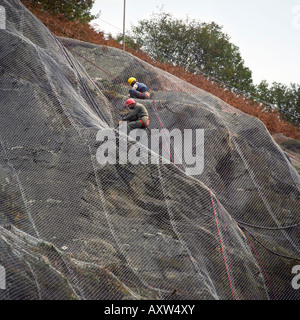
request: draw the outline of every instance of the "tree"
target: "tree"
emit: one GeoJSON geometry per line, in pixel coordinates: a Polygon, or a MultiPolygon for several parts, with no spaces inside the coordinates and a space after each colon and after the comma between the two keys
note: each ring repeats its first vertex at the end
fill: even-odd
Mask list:
{"type": "Polygon", "coordinates": [[[271,86],[263,79],[260,84],[256,86],[256,94],[258,98],[264,101],[268,102],[275,107],[278,108],[284,119],[296,125],[300,125],[300,85],[293,83],[288,86],[277,82],[273,82],[271,86]]]}
{"type": "Polygon", "coordinates": [[[47,11],[51,12],[55,14],[63,14],[67,18],[71,20],[78,20],[82,22],[89,22],[97,18],[97,15],[91,15],[90,11],[95,1],[96,0],[62,0],[58,1],[48,0],[32,0],[32,2],[38,4],[42,5],[43,9],[47,11]]]}
{"type": "Polygon", "coordinates": [[[299,126],[300,122],[300,86],[296,84],[292,84],[289,86],[280,83],[274,82],[270,90],[270,95],[273,103],[279,108],[281,113],[286,120],[295,124],[299,126]]]}
{"type": "Polygon", "coordinates": [[[216,78],[233,86],[243,90],[249,91],[254,89],[252,78],[252,72],[244,66],[244,62],[240,54],[238,47],[231,43],[229,36],[222,32],[222,28],[213,22],[209,23],[202,23],[198,21],[187,18],[185,20],[173,18],[171,14],[163,12],[153,14],[150,18],[138,22],[138,25],[133,27],[130,34],[149,56],[156,60],[167,62],[184,67],[188,72],[203,72],[209,76],[216,78]]]}
{"type": "MultiPolygon", "coordinates": [[[[130,37],[126,35],[125,36],[125,40],[126,48],[133,49],[131,50],[136,50],[140,49],[139,45],[130,37]]],[[[113,39],[120,43],[124,42],[123,41],[123,35],[122,33],[118,33],[114,39],[111,35],[112,40],[113,39]]]]}

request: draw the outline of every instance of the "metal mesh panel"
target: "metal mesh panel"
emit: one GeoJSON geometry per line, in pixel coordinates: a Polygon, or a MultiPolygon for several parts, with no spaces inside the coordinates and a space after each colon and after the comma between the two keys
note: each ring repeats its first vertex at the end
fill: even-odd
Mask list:
{"type": "Polygon", "coordinates": [[[0,1],[6,10],[6,30],[0,30],[0,94],[1,106],[0,129],[0,265],[6,269],[6,288],[0,290],[0,299],[276,299],[299,299],[299,292],[292,287],[292,267],[299,263],[299,175],[260,121],[243,113],[210,94],[140,60],[124,51],[63,38],[57,39],[17,0],[0,1]],[[152,147],[135,141],[114,129],[124,112],[123,106],[128,95],[127,79],[132,76],[149,85],[151,95],[149,100],[140,100],[149,110],[151,138],[164,150],[157,153],[152,147]],[[115,144],[118,155],[125,147],[134,154],[139,147],[138,163],[121,163],[119,158],[112,164],[100,164],[96,154],[101,145],[96,134],[110,128],[117,138],[110,144],[115,144]],[[194,130],[201,129],[204,135],[204,146],[194,137],[184,140],[184,146],[175,142],[186,129],[194,130]],[[204,164],[197,174],[189,174],[193,168],[190,161],[198,150],[204,150],[204,164]],[[167,134],[163,129],[177,132],[169,145],[167,134]],[[193,153],[189,157],[183,157],[185,147],[193,153]]]}

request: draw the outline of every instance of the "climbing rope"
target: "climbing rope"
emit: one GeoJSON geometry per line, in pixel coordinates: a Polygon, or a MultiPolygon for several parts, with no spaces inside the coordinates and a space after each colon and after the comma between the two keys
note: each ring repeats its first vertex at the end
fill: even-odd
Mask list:
{"type": "MultiPolygon", "coordinates": [[[[213,201],[211,189],[209,189],[211,198],[214,215],[220,244],[223,258],[231,292],[233,300],[236,299],[234,291],[234,282],[232,273],[231,269],[232,269],[229,254],[228,257],[229,267],[227,264],[224,248],[221,237],[218,220],[216,214],[215,206],[213,201]]],[[[162,123],[160,117],[156,102],[157,101],[153,100],[153,104],[157,117],[159,125],[162,131],[163,137],[166,143],[167,147],[172,163],[176,166],[172,157],[171,152],[168,145],[167,140],[164,134],[163,129],[162,123]]],[[[128,87],[128,85],[123,82],[112,75],[108,72],[101,68],[91,61],[80,54],[74,50],[70,48],[67,49],[74,53],[93,65],[111,77],[115,80],[119,82],[119,83],[128,87]]],[[[250,244],[255,254],[263,269],[270,286],[273,292],[275,299],[277,299],[272,287],[268,276],[265,269],[262,264],[253,245],[250,240],[247,234],[246,234],[250,244]]],[[[297,226],[298,225],[291,225],[293,226],[273,228],[275,230],[285,229],[297,226]]],[[[229,247],[228,240],[226,233],[226,247],[230,248],[229,247]]],[[[223,215],[223,222],[226,228],[225,220],[223,215]]],[[[247,225],[247,224],[240,221],[236,221],[242,224],[247,225]]],[[[254,227],[258,227],[260,226],[251,226],[254,227]]],[[[260,227],[262,228],[268,228],[266,227],[260,227]]],[[[275,254],[277,253],[272,252],[275,254]]],[[[286,257],[289,258],[291,257],[286,257]]]]}
{"type": "Polygon", "coordinates": [[[275,300],[277,300],[277,296],[276,295],[271,284],[271,282],[267,273],[257,253],[254,246],[253,245],[245,229],[243,229],[244,232],[254,252],[263,270],[268,282],[271,289],[275,298],[275,300]]]}
{"type": "Polygon", "coordinates": [[[218,222],[214,205],[211,189],[209,189],[210,193],[210,194],[212,205],[213,210],[216,224],[218,234],[221,248],[222,253],[226,270],[231,291],[233,299],[234,301],[235,299],[235,298],[231,281],[229,273],[228,268],[226,261],[225,255],[221,238],[221,236],[219,228],[218,222]]]}

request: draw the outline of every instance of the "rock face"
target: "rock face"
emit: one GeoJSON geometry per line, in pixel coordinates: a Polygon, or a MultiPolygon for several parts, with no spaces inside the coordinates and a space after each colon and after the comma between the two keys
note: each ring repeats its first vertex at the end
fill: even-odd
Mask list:
{"type": "Polygon", "coordinates": [[[289,156],[290,160],[296,169],[299,174],[300,172],[300,141],[295,139],[289,138],[281,134],[273,134],[272,136],[274,139],[287,154],[289,156]]]}
{"type": "MultiPolygon", "coordinates": [[[[6,8],[6,29],[0,32],[0,143],[0,264],[5,270],[6,288],[0,290],[0,299],[299,299],[299,292],[291,286],[293,265],[299,264],[299,175],[261,122],[235,109],[213,96],[122,51],[68,39],[56,39],[18,0],[0,2],[6,8]],[[96,156],[101,144],[97,139],[98,133],[116,126],[124,111],[122,107],[128,94],[127,80],[131,75],[150,86],[151,100],[141,101],[148,109],[150,117],[150,129],[204,130],[204,168],[197,174],[187,175],[189,164],[186,158],[181,164],[165,163],[166,154],[156,155],[148,148],[140,146],[140,152],[158,159],[160,163],[130,163],[100,164],[96,156]]],[[[118,152],[123,144],[130,148],[138,144],[115,132],[118,152]]],[[[173,158],[183,152],[176,143],[169,145],[173,158]]],[[[195,139],[189,139],[190,146],[194,153],[200,145],[195,139]]],[[[161,144],[166,142],[162,133],[161,144]]]]}

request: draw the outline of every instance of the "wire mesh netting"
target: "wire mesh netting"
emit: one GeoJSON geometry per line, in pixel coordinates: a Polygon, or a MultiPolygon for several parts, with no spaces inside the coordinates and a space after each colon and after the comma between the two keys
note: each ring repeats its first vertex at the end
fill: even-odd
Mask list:
{"type": "Polygon", "coordinates": [[[299,299],[299,291],[292,286],[292,267],[300,264],[299,244],[300,180],[297,172],[286,155],[274,141],[262,122],[230,106],[216,97],[140,60],[128,53],[117,49],[64,38],[57,38],[17,0],[0,0],[6,15],[5,28],[0,30],[0,96],[1,106],[0,129],[0,265],[4,271],[0,299],[237,299],[299,299]],[[150,88],[150,100],[138,100],[148,109],[150,121],[146,145],[114,129],[124,114],[124,105],[128,95],[127,79],[133,76],[150,88]],[[103,143],[115,145],[118,156],[124,148],[134,154],[135,163],[128,161],[123,164],[117,156],[114,163],[100,163],[97,154],[103,142],[97,138],[100,132],[112,132],[115,138],[103,143]],[[188,129],[194,133],[198,130],[205,139],[198,139],[194,134],[183,140],[188,129]],[[197,155],[204,159],[195,171],[197,155]],[[155,140],[160,147],[158,153],[152,147],[155,140]],[[185,155],[190,150],[190,158],[185,155]]]}

